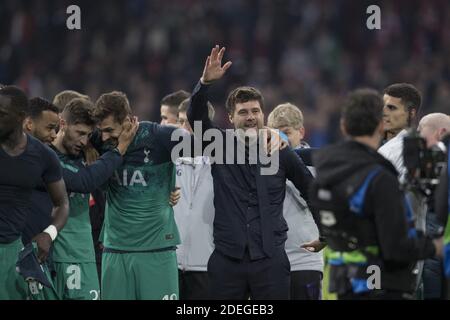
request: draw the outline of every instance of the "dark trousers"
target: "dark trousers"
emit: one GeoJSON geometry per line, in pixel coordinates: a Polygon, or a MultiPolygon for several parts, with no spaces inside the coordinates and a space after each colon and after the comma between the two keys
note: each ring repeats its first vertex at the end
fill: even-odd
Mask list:
{"type": "Polygon", "coordinates": [[[321,288],[322,272],[318,271],[308,270],[302,270],[300,271],[295,271],[291,272],[291,287],[290,296],[291,300],[321,300],[321,288]]]}
{"type": "Polygon", "coordinates": [[[440,299],[444,299],[445,285],[445,278],[443,268],[442,260],[438,258],[434,257],[435,258],[426,259],[424,263],[424,267],[422,276],[424,289],[423,292],[423,297],[425,300],[440,299]]]}
{"type": "Polygon", "coordinates": [[[179,294],[180,300],[207,300],[211,299],[209,289],[210,290],[208,272],[186,271],[179,270],[179,294]]]}
{"type": "Polygon", "coordinates": [[[224,255],[215,249],[208,262],[208,271],[210,282],[210,290],[212,299],[221,300],[246,300],[250,298],[253,300],[288,300],[290,296],[290,264],[284,248],[280,248],[271,258],[265,258],[251,261],[247,252],[243,260],[235,259],[224,255]]]}

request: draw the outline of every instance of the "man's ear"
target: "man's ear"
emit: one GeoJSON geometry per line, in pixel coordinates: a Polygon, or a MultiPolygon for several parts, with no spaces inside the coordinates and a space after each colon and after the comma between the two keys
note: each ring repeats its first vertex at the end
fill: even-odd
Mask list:
{"type": "Polygon", "coordinates": [[[440,128],[439,130],[438,128],[437,134],[437,138],[440,142],[444,136],[448,133],[446,129],[447,128],[440,128]]]}
{"type": "Polygon", "coordinates": [[[228,115],[230,123],[233,124],[234,124],[233,119],[233,115],[230,114],[228,115]]]}
{"type": "Polygon", "coordinates": [[[62,118],[60,118],[59,130],[62,131],[64,131],[66,126],[66,121],[62,118]]]}
{"type": "Polygon", "coordinates": [[[305,135],[305,128],[302,126],[299,130],[300,135],[300,139],[303,140],[305,135]]]}
{"type": "Polygon", "coordinates": [[[415,108],[411,108],[409,112],[410,114],[410,119],[414,120],[416,117],[417,113],[417,109],[415,108]]]}
{"type": "Polygon", "coordinates": [[[32,117],[26,117],[26,118],[23,125],[23,129],[27,132],[31,132],[33,129],[33,122],[31,118],[32,117]]]}

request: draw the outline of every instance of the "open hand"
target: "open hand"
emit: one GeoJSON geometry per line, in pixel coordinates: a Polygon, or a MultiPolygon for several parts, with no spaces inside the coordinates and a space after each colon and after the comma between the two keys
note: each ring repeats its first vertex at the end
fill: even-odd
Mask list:
{"type": "Polygon", "coordinates": [[[139,125],[138,119],[137,117],[133,117],[130,119],[126,119],[123,124],[123,129],[119,137],[118,138],[118,145],[117,147],[123,156],[126,152],[129,145],[130,145],[134,138],[138,129],[139,125]]]}
{"type": "Polygon", "coordinates": [[[202,84],[209,84],[221,78],[232,64],[230,60],[222,66],[222,59],[225,52],[225,47],[222,47],[220,50],[218,45],[211,49],[211,54],[207,57],[204,68],[202,76],[200,80],[202,84]]]}

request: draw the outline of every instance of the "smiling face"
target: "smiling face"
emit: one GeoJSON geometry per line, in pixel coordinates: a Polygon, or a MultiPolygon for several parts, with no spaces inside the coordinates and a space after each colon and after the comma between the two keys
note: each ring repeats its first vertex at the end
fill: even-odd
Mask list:
{"type": "Polygon", "coordinates": [[[108,144],[112,146],[117,146],[118,142],[118,138],[122,132],[123,128],[122,124],[117,121],[112,114],[106,117],[106,118],[99,122],[97,126],[101,133],[102,141],[103,143],[108,144]]]}
{"type": "Polygon", "coordinates": [[[264,127],[264,115],[260,105],[257,100],[252,100],[242,103],[237,103],[235,106],[234,113],[230,117],[230,122],[234,125],[235,129],[241,129],[245,131],[252,130],[256,131],[264,127]]]}

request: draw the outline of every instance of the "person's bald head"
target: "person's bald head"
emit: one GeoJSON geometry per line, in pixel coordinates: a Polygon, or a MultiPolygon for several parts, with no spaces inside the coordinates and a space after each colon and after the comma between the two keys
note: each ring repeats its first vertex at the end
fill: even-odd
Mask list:
{"type": "Polygon", "coordinates": [[[427,142],[427,147],[431,147],[439,142],[445,134],[450,133],[450,118],[448,115],[441,113],[432,113],[423,117],[420,121],[418,126],[418,130],[420,134],[427,142]]]}

